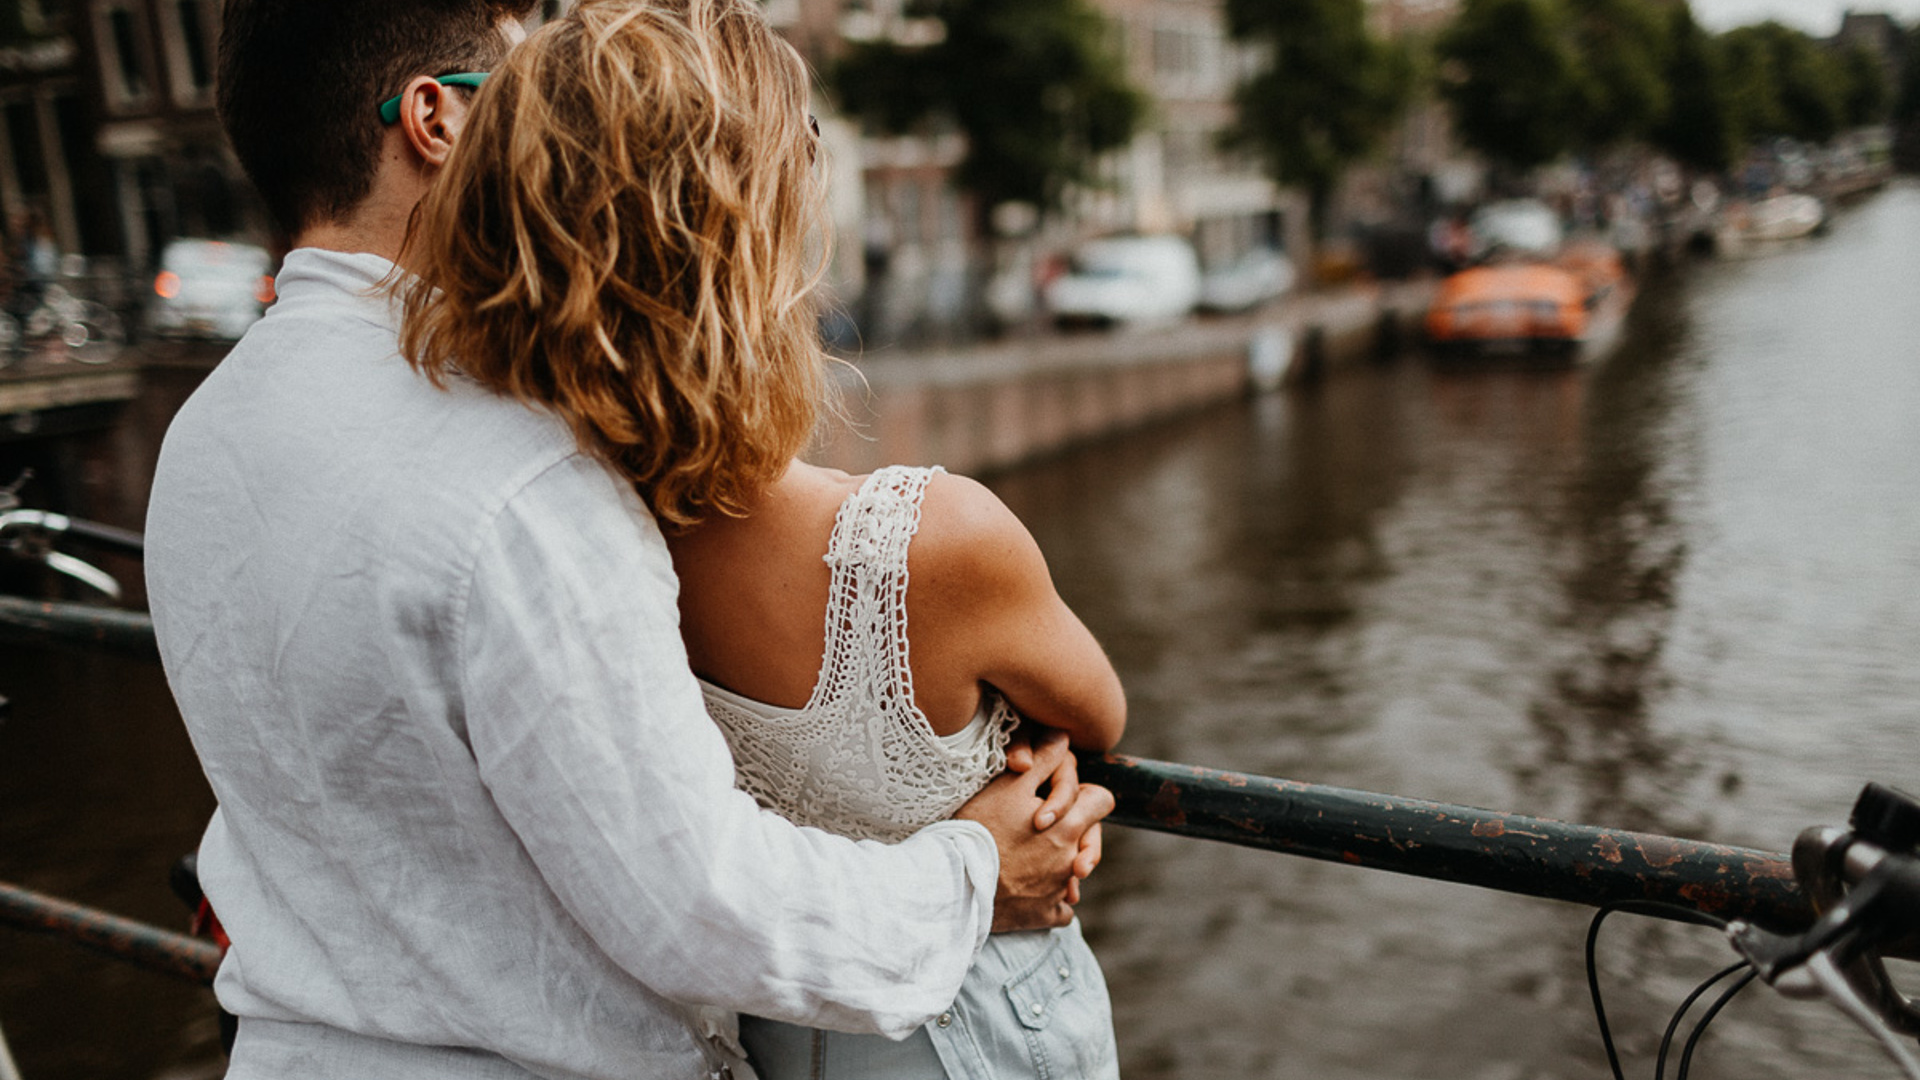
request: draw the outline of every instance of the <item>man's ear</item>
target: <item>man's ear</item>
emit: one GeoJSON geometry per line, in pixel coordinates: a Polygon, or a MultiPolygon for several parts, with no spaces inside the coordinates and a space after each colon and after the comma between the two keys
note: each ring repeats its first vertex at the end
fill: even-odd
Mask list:
{"type": "Polygon", "coordinates": [[[427,166],[436,168],[444,164],[464,125],[467,109],[466,97],[426,76],[417,76],[409,81],[402,93],[398,126],[414,154],[427,166]]]}

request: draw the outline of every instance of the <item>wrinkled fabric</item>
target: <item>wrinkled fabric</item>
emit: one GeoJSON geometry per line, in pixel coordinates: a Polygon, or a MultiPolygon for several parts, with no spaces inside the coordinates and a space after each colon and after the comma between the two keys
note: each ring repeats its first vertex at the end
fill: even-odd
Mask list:
{"type": "Polygon", "coordinates": [[[735,790],[732,762],[684,660],[670,560],[654,522],[634,493],[578,451],[557,419],[458,382],[436,390],[397,356],[393,312],[377,285],[392,267],[374,256],[295,250],[277,280],[279,299],[182,409],[164,443],[147,520],[147,584],[166,673],[219,804],[199,850],[202,884],[234,942],[215,984],[222,1005],[242,1018],[229,1078],[697,1077],[709,1068],[689,1005],[719,1006],[826,1028],[906,1037],[951,1002],[990,923],[997,860],[989,834],[975,823],[941,822],[892,847],[794,827],[735,790]]]}

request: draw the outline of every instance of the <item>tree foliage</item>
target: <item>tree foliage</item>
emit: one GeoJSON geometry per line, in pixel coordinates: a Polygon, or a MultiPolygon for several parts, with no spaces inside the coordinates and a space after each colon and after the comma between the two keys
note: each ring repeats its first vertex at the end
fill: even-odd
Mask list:
{"type": "Polygon", "coordinates": [[[1839,133],[1847,120],[1842,88],[1845,76],[1839,62],[1808,35],[1775,21],[1728,30],[1720,39],[1727,71],[1737,130],[1749,141],[1782,136],[1808,142],[1823,143],[1839,133]]]}
{"type": "Polygon", "coordinates": [[[951,124],[966,136],[969,150],[955,177],[960,187],[977,195],[985,208],[1012,200],[1053,209],[1072,186],[1094,184],[1098,156],[1128,144],[1146,113],[1146,98],[1129,83],[1105,19],[1083,0],[920,0],[910,13],[939,19],[945,26],[945,38],[932,45],[909,46],[883,41],[858,43],[829,71],[829,82],[848,112],[892,135],[951,124]]]}
{"type": "Polygon", "coordinates": [[[1920,171],[1920,22],[1907,31],[1904,40],[1904,62],[1900,83],[1893,95],[1891,117],[1895,135],[1895,156],[1902,168],[1908,171],[1920,171]]]}
{"type": "Polygon", "coordinates": [[[1680,4],[1671,9],[1667,36],[1668,48],[1665,78],[1669,91],[1668,108],[1650,131],[1649,143],[1686,167],[1709,172],[1723,171],[1732,165],[1739,145],[1721,55],[1714,38],[1696,23],[1687,5],[1680,4]]]}
{"type": "Polygon", "coordinates": [[[1404,49],[1371,36],[1367,30],[1363,0],[1226,0],[1228,30],[1235,39],[1256,44],[1265,54],[1259,71],[1236,90],[1237,119],[1227,132],[1229,144],[1254,151],[1277,181],[1306,187],[1319,214],[1345,168],[1374,151],[1403,115],[1413,86],[1411,58],[1404,49]]]}
{"type": "Polygon", "coordinates": [[[1457,17],[1437,43],[1442,96],[1451,106],[1458,136],[1469,147],[1502,164],[1523,170],[1550,162],[1575,148],[1577,134],[1590,106],[1586,78],[1565,9],[1553,0],[1465,0],[1457,17]]]}
{"type": "Polygon", "coordinates": [[[1668,112],[1671,96],[1668,65],[1671,47],[1668,11],[1645,0],[1565,0],[1582,84],[1579,123],[1576,141],[1581,149],[1598,150],[1627,141],[1647,138],[1668,112]]]}
{"type": "Polygon", "coordinates": [[[1462,140],[1497,162],[1524,170],[1569,153],[1592,153],[1630,142],[1651,145],[1692,168],[1726,169],[1744,144],[1782,136],[1815,143],[1828,141],[1845,128],[1886,119],[1892,95],[1877,57],[1863,50],[1834,51],[1806,34],[1773,21],[1739,28],[1714,38],[1695,23],[1686,3],[1672,0],[1465,0],[1458,17],[1439,43],[1443,94],[1452,106],[1462,140]]]}
{"type": "Polygon", "coordinates": [[[1841,75],[1841,101],[1843,121],[1848,127],[1859,127],[1889,119],[1894,91],[1878,58],[1866,48],[1857,45],[1848,48],[1838,56],[1836,65],[1841,75]]]}

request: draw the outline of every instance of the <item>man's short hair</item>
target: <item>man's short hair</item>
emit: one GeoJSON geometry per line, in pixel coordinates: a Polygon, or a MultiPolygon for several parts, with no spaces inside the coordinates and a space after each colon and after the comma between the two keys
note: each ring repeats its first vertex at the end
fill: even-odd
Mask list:
{"type": "Polygon", "coordinates": [[[282,228],[293,234],[313,224],[345,217],[369,195],[384,133],[377,109],[415,76],[492,70],[509,47],[500,30],[502,18],[525,16],[538,0],[226,0],[219,49],[217,91],[218,114],[238,158],[282,228]]]}

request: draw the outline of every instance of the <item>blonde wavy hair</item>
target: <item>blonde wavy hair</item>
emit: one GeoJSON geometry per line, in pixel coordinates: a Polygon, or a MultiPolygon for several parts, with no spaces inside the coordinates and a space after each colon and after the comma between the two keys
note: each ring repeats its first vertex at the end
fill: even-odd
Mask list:
{"type": "Polygon", "coordinates": [[[580,447],[626,477],[668,526],[690,526],[715,512],[736,515],[804,449],[826,394],[826,359],[819,340],[814,289],[824,268],[824,192],[814,173],[807,70],[797,53],[769,29],[754,0],[583,0],[568,16],[542,28],[512,52],[477,95],[460,141],[418,208],[403,260],[413,275],[397,286],[403,308],[402,353],[438,386],[457,375],[554,412],[569,425],[580,447]]]}

